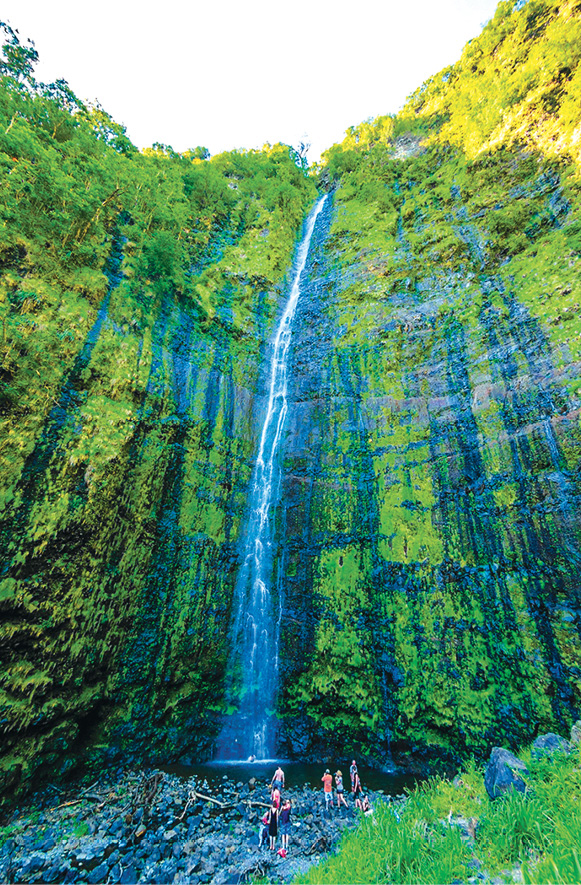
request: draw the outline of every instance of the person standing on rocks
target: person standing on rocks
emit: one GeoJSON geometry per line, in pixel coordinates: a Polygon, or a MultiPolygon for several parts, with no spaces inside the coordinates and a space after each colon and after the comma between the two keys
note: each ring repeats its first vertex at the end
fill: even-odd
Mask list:
{"type": "Polygon", "coordinates": [[[354,780],[352,790],[355,801],[356,807],[361,800],[362,790],[361,782],[357,772],[355,772],[354,780]]]}
{"type": "Polygon", "coordinates": [[[271,782],[271,796],[275,789],[278,789],[279,793],[283,790],[285,782],[285,777],[284,773],[282,769],[279,764],[274,774],[273,778],[271,782]]]}
{"type": "Polygon", "coordinates": [[[284,802],[281,810],[280,811],[280,825],[282,844],[282,848],[288,852],[288,845],[290,832],[291,802],[290,798],[287,798],[284,802]]]}
{"type": "Polygon", "coordinates": [[[342,775],[342,773],[339,769],[335,774],[335,781],[337,797],[337,807],[341,807],[341,802],[347,809],[347,804],[344,797],[344,789],[342,775]]]}
{"type": "Polygon", "coordinates": [[[325,772],[322,778],[325,800],[325,810],[328,811],[329,807],[333,805],[332,784],[332,777],[328,768],[325,772]]]}
{"type": "Polygon", "coordinates": [[[269,835],[269,814],[270,813],[266,812],[261,820],[260,830],[259,835],[259,848],[262,848],[262,845],[267,843],[269,835]]]}
{"type": "Polygon", "coordinates": [[[350,768],[351,789],[354,794],[355,790],[354,787],[355,778],[358,773],[357,765],[355,760],[353,758],[350,768]]]}
{"type": "Polygon", "coordinates": [[[276,840],[278,832],[278,817],[279,811],[277,805],[273,804],[270,809],[268,817],[268,827],[270,846],[270,850],[275,850],[276,840]]]}

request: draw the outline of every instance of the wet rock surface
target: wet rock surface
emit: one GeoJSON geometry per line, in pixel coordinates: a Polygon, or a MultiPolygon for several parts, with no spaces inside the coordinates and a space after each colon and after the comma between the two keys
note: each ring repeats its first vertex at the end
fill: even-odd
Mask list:
{"type": "MultiPolygon", "coordinates": [[[[159,772],[136,772],[132,771],[66,795],[49,790],[28,806],[16,810],[5,823],[4,840],[0,845],[0,880],[12,883],[53,882],[122,883],[192,883],[237,883],[268,875],[270,881],[286,882],[335,848],[344,830],[356,825],[360,815],[349,796],[349,807],[325,812],[323,794],[308,787],[284,791],[293,804],[291,833],[287,858],[279,856],[280,836],[274,851],[259,846],[261,819],[268,807],[269,791],[267,783],[245,784],[224,778],[218,790],[205,783],[159,772]]],[[[370,802],[391,801],[391,797],[369,791],[370,802]]],[[[393,798],[395,802],[405,801],[402,796],[393,798]]]]}

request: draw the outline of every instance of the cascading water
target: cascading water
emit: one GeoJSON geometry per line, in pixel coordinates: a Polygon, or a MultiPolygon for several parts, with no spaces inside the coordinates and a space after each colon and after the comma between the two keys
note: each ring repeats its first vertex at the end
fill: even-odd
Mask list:
{"type": "Polygon", "coordinates": [[[287,412],[287,363],[294,312],[300,295],[300,279],[305,266],[315,223],[326,199],[325,195],[317,203],[308,220],[305,235],[299,247],[292,287],[274,339],[270,369],[270,385],[267,411],[262,429],[254,474],[244,541],[243,559],[236,587],[235,611],[228,679],[228,699],[235,712],[227,716],[217,743],[216,758],[223,759],[267,758],[274,753],[275,730],[273,713],[278,679],[278,651],[281,614],[280,594],[276,611],[270,588],[272,573],[272,522],[270,514],[276,499],[278,480],[278,451],[287,412]]]}

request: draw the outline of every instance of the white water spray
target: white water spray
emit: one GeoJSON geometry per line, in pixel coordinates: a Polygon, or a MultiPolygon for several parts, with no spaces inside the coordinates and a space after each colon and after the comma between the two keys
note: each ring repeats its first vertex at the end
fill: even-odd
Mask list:
{"type": "Polygon", "coordinates": [[[238,711],[227,717],[217,745],[217,759],[266,758],[274,753],[275,728],[273,720],[279,665],[279,640],[282,612],[280,600],[275,612],[270,587],[272,572],[272,526],[271,513],[276,501],[278,470],[277,454],[288,409],[287,396],[287,364],[294,313],[300,294],[300,280],[305,267],[315,222],[326,200],[325,195],[317,203],[308,220],[305,234],[298,251],[292,287],[274,339],[270,371],[269,398],[253,478],[243,560],[236,586],[235,614],[229,672],[229,700],[238,711]]]}

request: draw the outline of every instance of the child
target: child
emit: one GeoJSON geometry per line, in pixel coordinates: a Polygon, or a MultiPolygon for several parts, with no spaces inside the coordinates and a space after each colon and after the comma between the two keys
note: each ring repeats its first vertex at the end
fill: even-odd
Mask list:
{"type": "Polygon", "coordinates": [[[263,817],[261,822],[259,834],[259,848],[266,844],[268,839],[269,833],[268,822],[268,812],[266,812],[263,817]]]}
{"type": "Polygon", "coordinates": [[[291,801],[288,797],[284,802],[280,814],[280,826],[282,841],[282,849],[286,851],[288,850],[288,844],[290,832],[291,801]]]}

